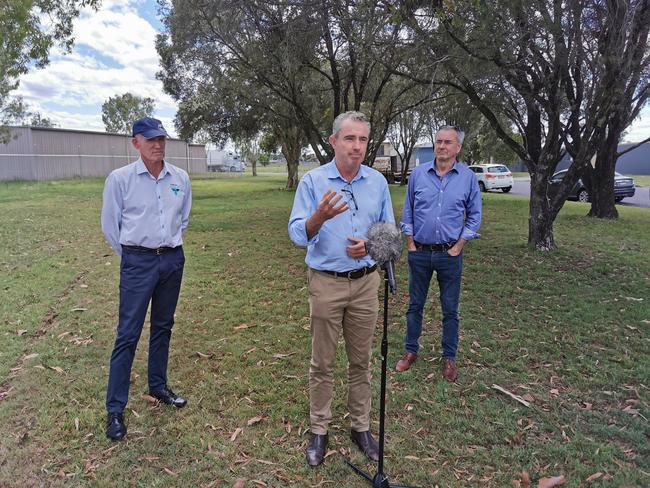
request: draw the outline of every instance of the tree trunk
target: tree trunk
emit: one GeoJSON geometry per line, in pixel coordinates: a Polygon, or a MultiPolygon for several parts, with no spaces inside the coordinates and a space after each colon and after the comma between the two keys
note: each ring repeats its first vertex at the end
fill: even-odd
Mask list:
{"type": "Polygon", "coordinates": [[[556,249],[553,233],[553,223],[556,212],[552,211],[550,200],[547,196],[547,181],[542,172],[536,172],[531,175],[531,188],[529,210],[529,225],[528,244],[537,250],[542,251],[551,251],[556,249]]]}
{"type": "Polygon", "coordinates": [[[257,176],[257,161],[256,159],[252,161],[251,160],[252,176],[257,176]]]}
{"type": "Polygon", "coordinates": [[[303,136],[301,130],[296,127],[291,127],[284,129],[278,129],[278,135],[281,142],[281,150],[287,162],[288,177],[286,187],[286,189],[296,189],[298,185],[299,179],[298,173],[299,163],[303,140],[303,136]]]}
{"type": "Polygon", "coordinates": [[[590,175],[590,196],[591,206],[588,216],[604,219],[618,219],[618,212],[615,205],[614,188],[615,167],[618,158],[617,153],[621,132],[610,125],[605,143],[601,147],[597,153],[595,168],[589,167],[587,171],[590,175]]]}
{"type": "Polygon", "coordinates": [[[410,160],[414,147],[414,145],[405,150],[404,158],[402,162],[402,172],[401,177],[400,186],[403,186],[407,184],[407,176],[410,164],[410,160]]]}

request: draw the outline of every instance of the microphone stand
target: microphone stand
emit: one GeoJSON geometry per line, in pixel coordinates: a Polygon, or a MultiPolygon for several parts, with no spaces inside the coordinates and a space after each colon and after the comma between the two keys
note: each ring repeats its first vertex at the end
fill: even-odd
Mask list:
{"type": "Polygon", "coordinates": [[[396,294],[396,290],[392,275],[392,261],[388,261],[381,266],[385,272],[384,281],[383,318],[383,332],[381,344],[381,372],[379,434],[379,456],[377,472],[373,477],[355,465],[346,457],[345,461],[355,473],[362,477],[371,483],[374,488],[416,488],[405,485],[390,484],[387,476],[384,472],[385,418],[385,402],[387,375],[388,331],[388,307],[389,281],[391,281],[391,292],[396,294]]]}

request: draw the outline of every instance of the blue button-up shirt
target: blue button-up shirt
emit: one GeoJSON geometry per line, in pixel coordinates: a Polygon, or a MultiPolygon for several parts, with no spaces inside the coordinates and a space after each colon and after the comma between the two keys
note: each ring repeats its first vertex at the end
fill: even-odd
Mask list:
{"type": "Polygon", "coordinates": [[[143,161],[140,159],[135,162],[117,169],[110,173],[106,180],[103,195],[103,205],[101,215],[101,226],[106,239],[118,256],[122,254],[121,245],[133,245],[151,248],[166,247],[175,247],[182,244],[182,235],[188,225],[191,206],[191,187],[189,177],[185,171],[166,162],[158,178],[154,178],[148,171],[143,161]]]}
{"type": "Polygon", "coordinates": [[[481,236],[478,232],[481,223],[482,203],[480,192],[476,177],[463,163],[455,162],[451,170],[442,177],[438,175],[434,161],[426,163],[415,168],[410,177],[401,220],[401,227],[404,234],[411,236],[417,241],[424,244],[439,244],[454,241],[462,238],[468,241],[481,236]]]}
{"type": "Polygon", "coordinates": [[[307,248],[305,263],[312,269],[342,272],[371,266],[376,262],[368,255],[360,259],[354,259],[347,255],[346,248],[353,243],[347,237],[352,237],[366,239],[369,227],[376,222],[394,222],[392,203],[385,178],[375,170],[363,165],[350,184],[340,174],[334,161],[305,173],[298,186],[288,226],[289,236],[296,245],[307,248]],[[348,203],[348,210],[326,221],[312,238],[308,239],[306,231],[306,222],[316,210],[321,199],[328,190],[333,190],[344,197],[348,203]],[[341,191],[345,188],[350,190],[354,196],[354,202],[349,193],[341,191]]]}

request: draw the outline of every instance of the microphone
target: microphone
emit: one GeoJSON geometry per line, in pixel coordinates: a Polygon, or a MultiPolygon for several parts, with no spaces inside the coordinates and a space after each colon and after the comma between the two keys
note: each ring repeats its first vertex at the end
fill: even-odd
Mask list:
{"type": "Polygon", "coordinates": [[[394,271],[394,261],[399,260],[402,250],[402,244],[401,231],[393,224],[385,222],[379,222],[371,225],[367,234],[368,239],[366,245],[368,254],[381,266],[385,269],[390,288],[392,294],[396,294],[396,285],[394,271]]]}

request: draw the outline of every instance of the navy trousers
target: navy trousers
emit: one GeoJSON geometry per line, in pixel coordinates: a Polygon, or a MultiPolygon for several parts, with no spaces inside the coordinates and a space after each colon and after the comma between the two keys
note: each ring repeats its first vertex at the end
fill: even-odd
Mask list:
{"type": "Polygon", "coordinates": [[[158,255],[150,252],[123,249],[120,270],[120,291],[119,320],[114,348],[111,356],[109,377],[106,400],[106,408],[109,413],[120,413],[125,409],[128,399],[131,369],[136,349],[142,330],[148,307],[151,301],[151,321],[148,366],[148,385],[150,391],[159,390],[167,386],[167,375],[168,353],[175,312],[180,290],[185,257],[181,246],[175,249],[158,255]]]}
{"type": "Polygon", "coordinates": [[[409,305],[406,316],[407,322],[407,331],[405,339],[405,348],[407,352],[417,353],[419,349],[419,340],[422,329],[423,309],[426,303],[430,282],[435,271],[439,287],[439,297],[443,315],[442,354],[443,358],[455,359],[457,350],[459,331],[459,311],[461,284],[463,254],[453,257],[445,251],[418,250],[414,252],[408,252],[409,276],[409,305]]]}

